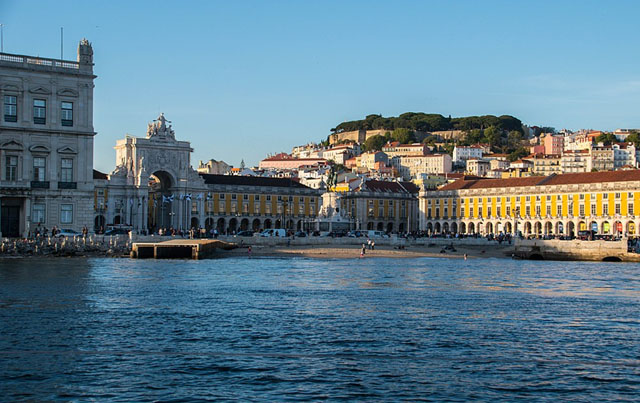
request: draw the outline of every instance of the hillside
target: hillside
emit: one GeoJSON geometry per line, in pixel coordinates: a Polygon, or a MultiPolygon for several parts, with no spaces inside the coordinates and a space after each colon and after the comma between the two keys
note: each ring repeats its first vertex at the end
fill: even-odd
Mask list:
{"type": "Polygon", "coordinates": [[[453,130],[471,131],[476,129],[483,130],[489,127],[494,127],[499,130],[507,132],[514,131],[522,132],[522,122],[518,119],[512,116],[507,115],[497,116],[490,115],[461,117],[445,117],[439,114],[432,114],[408,112],[402,114],[397,117],[384,117],[381,115],[368,115],[365,119],[361,120],[349,121],[341,123],[331,130],[332,133],[338,133],[364,129],[365,130],[383,129],[392,131],[399,128],[408,129],[421,132],[427,132],[453,130]]]}

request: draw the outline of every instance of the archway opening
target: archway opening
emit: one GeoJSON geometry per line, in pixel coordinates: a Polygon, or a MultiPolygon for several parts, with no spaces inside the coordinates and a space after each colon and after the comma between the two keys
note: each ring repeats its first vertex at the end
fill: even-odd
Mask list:
{"type": "Polygon", "coordinates": [[[104,232],[106,223],[106,219],[103,215],[99,215],[95,217],[94,224],[94,232],[96,233],[100,233],[104,232]]]}
{"type": "Polygon", "coordinates": [[[150,232],[154,232],[161,228],[168,228],[174,225],[171,221],[173,209],[173,202],[174,196],[171,191],[175,183],[171,174],[165,171],[157,171],[150,175],[148,185],[149,190],[148,209],[148,221],[147,225],[150,232]]]}
{"type": "Polygon", "coordinates": [[[255,233],[256,232],[260,230],[260,220],[258,219],[254,219],[252,225],[252,229],[255,233]]]}

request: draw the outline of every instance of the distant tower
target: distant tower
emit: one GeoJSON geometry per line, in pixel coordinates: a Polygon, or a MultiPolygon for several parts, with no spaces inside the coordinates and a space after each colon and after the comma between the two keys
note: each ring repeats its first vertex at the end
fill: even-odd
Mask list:
{"type": "Polygon", "coordinates": [[[80,69],[86,71],[91,71],[93,66],[93,51],[91,43],[85,38],[80,41],[78,47],[78,51],[77,60],[80,65],[80,69]]]}

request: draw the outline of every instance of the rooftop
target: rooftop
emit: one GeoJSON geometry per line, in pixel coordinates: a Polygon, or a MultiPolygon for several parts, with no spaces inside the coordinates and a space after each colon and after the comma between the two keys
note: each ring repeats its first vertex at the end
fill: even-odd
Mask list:
{"type": "Polygon", "coordinates": [[[308,187],[288,178],[261,177],[253,176],[239,176],[223,175],[205,174],[201,173],[199,175],[204,179],[205,184],[214,185],[254,186],[273,187],[284,187],[310,189],[308,187]]]}
{"type": "Polygon", "coordinates": [[[490,188],[515,187],[545,186],[558,185],[581,184],[636,181],[640,181],[640,170],[611,171],[580,173],[573,173],[557,175],[543,176],[536,176],[516,178],[474,180],[465,178],[444,186],[438,190],[484,189],[490,188]]]}

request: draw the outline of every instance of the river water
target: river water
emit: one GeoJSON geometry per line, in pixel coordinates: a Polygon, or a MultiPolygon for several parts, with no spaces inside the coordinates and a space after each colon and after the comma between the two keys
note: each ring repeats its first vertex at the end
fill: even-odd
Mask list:
{"type": "Polygon", "coordinates": [[[283,401],[287,400],[432,401],[502,400],[577,401],[633,400],[640,398],[640,266],[636,264],[514,261],[510,260],[382,259],[321,260],[297,258],[236,258],[196,261],[172,261],[61,258],[42,260],[0,260],[0,400],[68,400],[167,401],[222,400],[283,401]]]}

